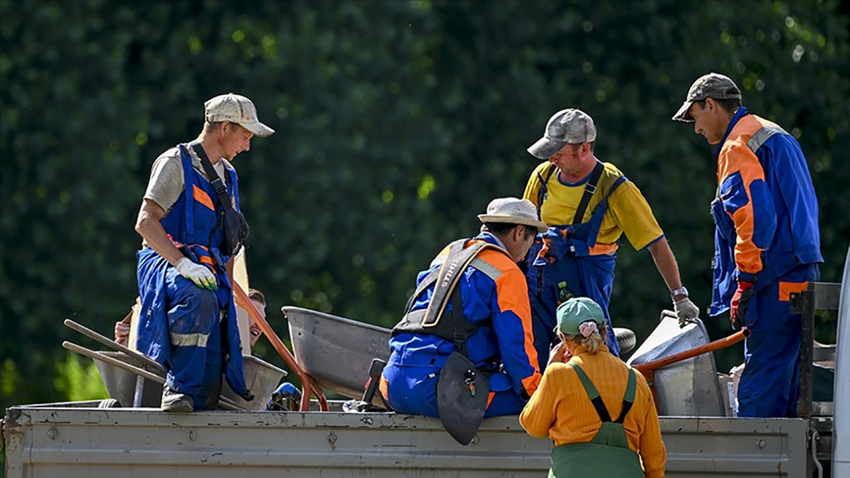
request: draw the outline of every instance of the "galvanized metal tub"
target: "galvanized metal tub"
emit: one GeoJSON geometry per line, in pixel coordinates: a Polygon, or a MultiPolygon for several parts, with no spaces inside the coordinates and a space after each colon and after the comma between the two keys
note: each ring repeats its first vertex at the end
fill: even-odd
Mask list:
{"type": "Polygon", "coordinates": [[[248,410],[258,411],[264,410],[272,394],[277,388],[281,381],[287,374],[287,372],[254,356],[243,356],[244,367],[246,383],[249,390],[254,394],[255,398],[250,402],[245,401],[234,392],[225,380],[223,384],[221,395],[233,401],[238,405],[248,410]]]}
{"type": "MultiPolygon", "coordinates": [[[[688,416],[719,417],[726,416],[720,387],[718,382],[713,353],[707,353],[654,371],[654,382],[659,414],[665,416],[688,416]]],[[[699,319],[680,329],[677,319],[673,316],[662,314],[661,322],[648,338],[627,362],[632,366],[656,360],[709,343],[709,336],[703,324],[699,319]]]]}
{"type": "MultiPolygon", "coordinates": [[[[97,359],[93,359],[110,398],[117,400],[122,407],[133,407],[137,383],[139,376],[132,372],[119,368],[97,359]]],[[[143,387],[140,407],[152,407],[159,408],[163,386],[153,381],[142,378],[143,387]]],[[[120,352],[108,351],[98,353],[121,361],[136,367],[142,367],[141,363],[120,352]]]]}
{"type": "Polygon", "coordinates": [[[351,398],[361,398],[368,378],[368,373],[372,358],[388,360],[390,352],[388,343],[391,331],[385,328],[311,310],[295,307],[283,307],[282,311],[287,321],[294,354],[298,363],[316,382],[321,388],[351,398]]]}

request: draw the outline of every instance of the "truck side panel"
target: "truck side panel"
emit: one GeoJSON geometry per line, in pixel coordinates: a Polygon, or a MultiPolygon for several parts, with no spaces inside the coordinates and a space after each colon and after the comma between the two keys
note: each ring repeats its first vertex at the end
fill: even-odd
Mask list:
{"type": "MultiPolygon", "coordinates": [[[[485,420],[478,436],[469,447],[460,446],[445,433],[438,419],[391,414],[209,412],[188,414],[167,414],[151,409],[28,408],[10,408],[5,423],[8,478],[37,478],[46,477],[91,478],[95,476],[209,478],[247,476],[254,478],[289,476],[308,477],[541,477],[548,471],[551,441],[528,437],[513,416],[485,420]]],[[[800,477],[806,473],[806,421],[794,419],[661,418],[662,431],[668,451],[668,477],[708,477],[753,476],[800,477]]]]}

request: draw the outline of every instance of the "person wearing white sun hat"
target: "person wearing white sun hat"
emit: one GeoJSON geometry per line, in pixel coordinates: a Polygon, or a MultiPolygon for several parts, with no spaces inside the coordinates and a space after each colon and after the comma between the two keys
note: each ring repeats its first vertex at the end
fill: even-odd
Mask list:
{"type": "Polygon", "coordinates": [[[439,417],[450,434],[464,446],[472,439],[483,417],[518,414],[527,400],[534,392],[541,377],[532,339],[531,319],[525,278],[516,263],[524,258],[537,233],[546,230],[546,225],[537,219],[536,209],[531,202],[515,198],[500,198],[492,201],[479,219],[483,223],[477,236],[452,242],[432,261],[430,267],[418,275],[416,289],[410,298],[403,319],[394,327],[389,344],[392,352],[382,376],[380,388],[383,395],[396,412],[439,417]]]}

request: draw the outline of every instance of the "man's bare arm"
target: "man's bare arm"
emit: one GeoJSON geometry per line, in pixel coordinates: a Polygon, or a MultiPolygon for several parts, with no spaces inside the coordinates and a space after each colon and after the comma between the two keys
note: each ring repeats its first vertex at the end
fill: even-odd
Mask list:
{"type": "Polygon", "coordinates": [[[234,269],[235,259],[238,253],[230,257],[226,265],[226,272],[228,279],[231,284],[234,284],[234,269]]]}
{"type": "Polygon", "coordinates": [[[668,288],[671,292],[682,287],[678,266],[674,255],[665,236],[653,243],[648,248],[653,257],[657,268],[664,280],[668,288]]]}
{"type": "Polygon", "coordinates": [[[173,244],[169,238],[160,221],[165,215],[165,210],[155,202],[149,199],[145,198],[140,209],[136,224],[135,229],[144,239],[149,247],[162,257],[166,259],[171,265],[175,265],[184,256],[173,244]]]}

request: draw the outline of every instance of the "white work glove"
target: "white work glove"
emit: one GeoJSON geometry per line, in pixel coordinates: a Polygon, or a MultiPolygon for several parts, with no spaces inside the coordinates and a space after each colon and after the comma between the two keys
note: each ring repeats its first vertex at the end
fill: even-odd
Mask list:
{"type": "Polygon", "coordinates": [[[175,264],[175,267],[180,274],[185,278],[193,282],[198,286],[213,291],[217,290],[217,282],[213,273],[205,266],[193,263],[190,259],[183,257],[175,264]]]}
{"type": "Polygon", "coordinates": [[[674,302],[674,309],[677,315],[680,327],[684,327],[688,322],[692,321],[698,317],[700,312],[698,307],[687,297],[686,297],[674,302]]]}

